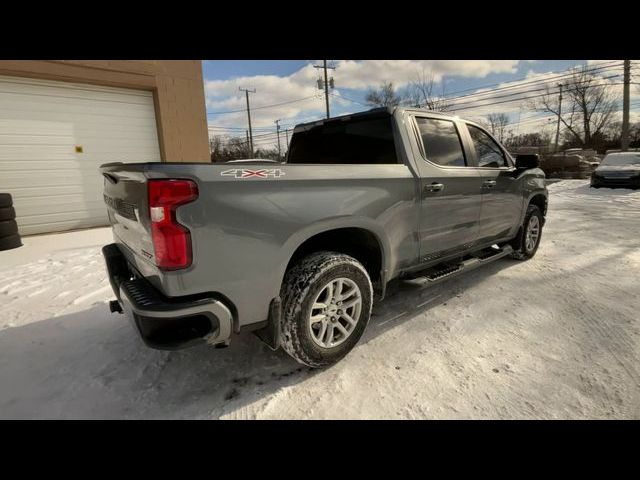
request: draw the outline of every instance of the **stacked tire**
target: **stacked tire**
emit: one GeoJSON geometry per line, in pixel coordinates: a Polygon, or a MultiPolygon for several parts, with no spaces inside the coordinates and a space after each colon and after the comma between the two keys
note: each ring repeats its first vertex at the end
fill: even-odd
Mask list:
{"type": "Polygon", "coordinates": [[[15,218],[15,212],[12,201],[11,195],[7,193],[0,193],[0,251],[7,250],[19,247],[22,245],[21,239],[18,231],[18,227],[15,218]]]}

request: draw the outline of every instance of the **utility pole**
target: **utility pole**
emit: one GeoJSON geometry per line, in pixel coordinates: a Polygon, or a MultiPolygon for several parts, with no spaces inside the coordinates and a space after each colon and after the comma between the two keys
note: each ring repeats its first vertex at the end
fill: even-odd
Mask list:
{"type": "MultiPolygon", "coordinates": [[[[329,82],[328,78],[327,69],[332,69],[336,70],[334,66],[330,67],[327,66],[327,60],[323,60],[323,66],[318,65],[314,65],[314,68],[323,68],[324,72],[324,88],[325,92],[326,114],[326,118],[330,118],[329,95],[329,82]]],[[[331,88],[333,88],[333,78],[331,81],[331,88]]]]}
{"type": "Polygon", "coordinates": [[[282,121],[279,119],[274,122],[276,124],[277,130],[278,151],[279,159],[281,159],[281,149],[279,132],[280,130],[279,122],[282,121]]]}
{"type": "Polygon", "coordinates": [[[288,155],[289,144],[289,140],[288,129],[285,129],[286,139],[286,145],[285,154],[288,155]]]}
{"type": "MultiPolygon", "coordinates": [[[[247,149],[247,151],[250,145],[249,134],[248,130],[245,130],[246,135],[246,139],[247,149]]],[[[252,153],[248,155],[248,159],[249,158],[253,156],[252,153]]]]}
{"type": "Polygon", "coordinates": [[[558,116],[556,134],[554,152],[555,154],[558,150],[559,138],[560,126],[562,110],[562,92],[563,86],[562,84],[558,84],[559,88],[559,99],[558,116]]]}
{"type": "Polygon", "coordinates": [[[621,138],[621,151],[627,151],[629,146],[629,123],[630,93],[629,91],[630,87],[630,60],[624,60],[624,65],[623,108],[623,116],[621,138]]]}
{"type": "Polygon", "coordinates": [[[254,156],[253,142],[250,111],[249,100],[249,93],[256,93],[256,91],[254,88],[253,90],[245,89],[239,87],[239,91],[244,91],[246,95],[246,100],[248,120],[249,138],[250,154],[250,158],[254,156]]]}

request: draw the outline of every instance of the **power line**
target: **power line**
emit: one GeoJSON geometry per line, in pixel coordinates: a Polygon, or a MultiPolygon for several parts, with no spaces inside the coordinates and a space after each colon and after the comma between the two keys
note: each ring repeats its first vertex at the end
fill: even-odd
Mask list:
{"type": "MultiPolygon", "coordinates": [[[[261,106],[257,107],[253,107],[253,111],[254,110],[269,108],[299,102],[307,100],[313,98],[319,98],[315,95],[310,96],[294,100],[287,101],[279,103],[261,106]]],[[[243,109],[240,110],[222,111],[213,112],[209,111],[206,113],[209,115],[218,115],[236,113],[246,111],[243,109]]]]}
{"type": "MultiPolygon", "coordinates": [[[[456,100],[456,99],[489,94],[498,91],[503,91],[509,89],[517,88],[526,85],[530,86],[536,84],[555,82],[561,79],[573,76],[577,73],[590,73],[601,70],[609,70],[623,66],[621,62],[616,61],[611,64],[607,64],[592,68],[577,70],[575,66],[558,73],[558,75],[543,78],[535,79],[515,85],[512,83],[527,79],[527,77],[508,81],[509,85],[493,89],[480,92],[475,92],[470,94],[451,97],[452,94],[446,95],[444,98],[451,100],[456,100]]],[[[474,89],[478,90],[487,87],[477,87],[474,89]]],[[[500,85],[506,82],[501,82],[492,85],[500,85]]],[[[459,93],[463,91],[461,91],[452,93],[459,93]]]]}
{"type": "Polygon", "coordinates": [[[476,91],[482,89],[505,84],[505,82],[496,83],[479,87],[473,87],[468,89],[451,92],[444,98],[454,99],[483,94],[488,92],[492,92],[515,88],[525,85],[530,85],[538,83],[555,82],[561,79],[575,75],[578,72],[591,73],[595,71],[617,68],[623,64],[618,61],[615,61],[602,64],[596,67],[577,70],[578,66],[574,66],[562,71],[556,72],[547,72],[555,75],[550,77],[540,78],[513,85],[514,82],[519,82],[528,78],[526,77],[507,81],[508,84],[501,87],[480,92],[476,91]],[[457,93],[460,93],[472,90],[477,90],[470,94],[451,97],[457,93]]]}
{"type": "MultiPolygon", "coordinates": [[[[447,111],[449,112],[453,112],[461,110],[466,110],[475,108],[479,108],[518,101],[527,100],[535,98],[539,98],[547,95],[551,95],[559,93],[557,89],[556,91],[550,91],[542,94],[534,95],[523,97],[516,98],[509,100],[505,100],[497,102],[493,102],[473,105],[468,107],[454,108],[447,111]]],[[[611,83],[591,85],[594,87],[599,86],[610,86],[621,85],[623,82],[618,82],[616,83],[611,83]]],[[[477,103],[478,101],[473,102],[468,103],[477,103]]],[[[520,92],[523,93],[529,93],[527,92],[520,92]]]]}
{"type": "MultiPolygon", "coordinates": [[[[444,100],[453,100],[452,105],[460,105],[454,101],[463,98],[476,97],[474,100],[480,101],[485,100],[477,97],[485,96],[490,96],[498,92],[520,88],[524,86],[530,87],[552,82],[564,78],[571,77],[577,74],[586,73],[591,73],[595,71],[605,71],[615,69],[623,65],[616,61],[614,65],[605,64],[605,65],[593,68],[588,68],[576,71],[576,66],[564,71],[570,73],[564,73],[557,75],[515,84],[512,82],[518,82],[527,78],[518,79],[510,81],[511,84],[501,87],[459,96],[453,96],[446,95],[441,98],[444,100]]],[[[621,75],[613,75],[609,77],[598,77],[594,76],[577,83],[583,83],[591,80],[593,77],[606,79],[615,77],[621,75]]],[[[410,101],[401,102],[402,105],[406,106],[410,104],[410,101]]],[[[523,92],[513,93],[510,95],[515,95],[519,93],[525,93],[523,92]]],[[[530,91],[537,91],[535,90],[527,90],[530,91]]],[[[494,85],[500,85],[501,83],[494,85]]]]}
{"type": "MultiPolygon", "coordinates": [[[[468,101],[457,103],[450,104],[453,106],[457,106],[472,103],[502,98],[540,91],[544,91],[550,88],[548,85],[544,87],[537,88],[504,94],[504,95],[491,96],[487,98],[481,99],[475,99],[468,101]]],[[[599,78],[595,77],[586,80],[580,81],[572,82],[572,84],[579,84],[586,83],[592,81],[597,78],[599,80],[606,80],[617,77],[622,75],[617,74],[606,77],[599,78]]],[[[615,85],[615,83],[594,85],[593,86],[611,85],[615,85]]]]}

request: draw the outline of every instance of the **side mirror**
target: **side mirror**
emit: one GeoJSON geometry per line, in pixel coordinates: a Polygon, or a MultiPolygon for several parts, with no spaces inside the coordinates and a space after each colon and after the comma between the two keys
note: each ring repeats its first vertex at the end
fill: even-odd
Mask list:
{"type": "Polygon", "coordinates": [[[526,169],[539,168],[540,164],[539,154],[517,154],[516,157],[516,169],[526,169]]]}

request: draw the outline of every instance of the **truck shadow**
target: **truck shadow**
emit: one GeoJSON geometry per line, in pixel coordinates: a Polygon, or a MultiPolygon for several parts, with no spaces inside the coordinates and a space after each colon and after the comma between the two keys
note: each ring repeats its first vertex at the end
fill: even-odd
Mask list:
{"type": "MultiPolygon", "coordinates": [[[[218,350],[205,346],[170,352],[149,349],[141,343],[124,317],[109,314],[106,304],[98,304],[87,310],[0,331],[0,418],[218,418],[227,414],[240,418],[252,416],[251,405],[290,385],[299,383],[321,372],[298,364],[281,350],[273,352],[250,332],[235,336],[229,348],[218,350]]],[[[428,288],[419,282],[398,282],[392,286],[387,298],[376,306],[369,326],[359,344],[367,343],[392,328],[446,302],[486,278],[517,263],[504,259],[428,288]]],[[[348,357],[337,368],[349,361],[348,357]]]]}

